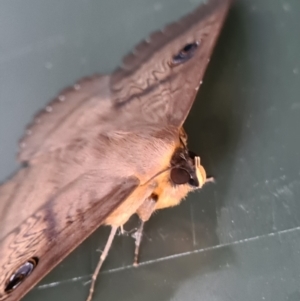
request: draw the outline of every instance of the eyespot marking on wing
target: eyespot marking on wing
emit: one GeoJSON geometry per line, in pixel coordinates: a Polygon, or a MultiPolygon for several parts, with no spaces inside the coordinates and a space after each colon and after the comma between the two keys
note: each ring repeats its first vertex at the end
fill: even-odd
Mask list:
{"type": "Polygon", "coordinates": [[[30,275],[37,265],[39,261],[37,257],[33,257],[28,260],[16,269],[12,274],[7,280],[6,282],[4,291],[8,294],[12,292],[14,290],[30,275]]]}
{"type": "Polygon", "coordinates": [[[174,67],[183,63],[184,63],[192,58],[197,50],[199,45],[200,45],[200,42],[196,41],[195,42],[189,43],[186,44],[178,53],[173,56],[171,61],[169,63],[170,67],[174,67]]]}

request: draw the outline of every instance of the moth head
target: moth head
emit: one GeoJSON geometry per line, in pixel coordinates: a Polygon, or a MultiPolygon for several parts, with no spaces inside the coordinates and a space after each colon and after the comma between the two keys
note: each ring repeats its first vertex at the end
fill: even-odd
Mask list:
{"type": "Polygon", "coordinates": [[[177,149],[174,154],[171,163],[172,167],[170,173],[170,179],[174,185],[188,185],[190,190],[202,188],[201,187],[205,184],[207,179],[206,174],[204,167],[200,164],[200,157],[192,152],[185,149],[177,149]]]}

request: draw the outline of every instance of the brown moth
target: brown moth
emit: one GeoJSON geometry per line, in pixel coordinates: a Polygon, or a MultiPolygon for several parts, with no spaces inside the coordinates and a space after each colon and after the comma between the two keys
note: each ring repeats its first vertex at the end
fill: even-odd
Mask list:
{"type": "MultiPolygon", "coordinates": [[[[177,205],[188,192],[200,188],[207,181],[205,171],[200,162],[200,157],[187,150],[187,137],[182,127],[192,105],[217,38],[230,5],[230,0],[210,0],[176,23],[167,26],[161,31],[153,33],[148,40],[141,42],[132,53],[124,58],[123,66],[110,75],[95,76],[81,80],[71,88],[65,90],[42,111],[37,115],[20,144],[21,148],[18,159],[26,164],[0,188],[0,300],[16,301],[21,299],[33,286],[62,260],[100,225],[110,225],[113,229],[94,276],[96,276],[108,251],[117,228],[123,226],[132,214],[137,213],[142,222],[136,234],[135,264],[137,264],[138,252],[144,222],[148,220],[155,210],[177,205]]],[[[89,298],[90,299],[94,284],[93,280],[89,298]]]]}

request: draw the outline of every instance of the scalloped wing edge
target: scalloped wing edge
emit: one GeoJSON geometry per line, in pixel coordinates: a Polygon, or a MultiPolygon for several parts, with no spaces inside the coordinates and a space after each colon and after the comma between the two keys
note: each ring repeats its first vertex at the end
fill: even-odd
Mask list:
{"type": "Polygon", "coordinates": [[[22,162],[30,160],[38,150],[44,142],[43,141],[53,130],[57,128],[60,123],[65,120],[72,110],[78,109],[78,107],[82,105],[85,100],[89,99],[100,92],[99,90],[101,86],[101,80],[106,76],[102,75],[96,74],[95,75],[83,78],[75,83],[75,84],[64,89],[41,110],[33,116],[33,120],[26,128],[24,136],[19,141],[19,147],[18,160],[22,162]]]}

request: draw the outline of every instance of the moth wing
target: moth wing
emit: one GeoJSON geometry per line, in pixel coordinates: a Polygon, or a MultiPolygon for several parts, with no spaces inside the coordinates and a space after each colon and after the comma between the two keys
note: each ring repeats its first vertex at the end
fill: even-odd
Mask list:
{"type": "Polygon", "coordinates": [[[115,107],[121,111],[123,115],[128,117],[122,119],[123,123],[122,128],[143,125],[147,123],[181,127],[191,108],[221,28],[230,5],[231,0],[209,0],[193,12],[180,20],[167,26],[162,30],[154,33],[146,40],[136,46],[132,53],[125,57],[122,66],[111,77],[111,89],[115,107]]]}
{"type": "Polygon", "coordinates": [[[18,158],[21,161],[29,161],[36,157],[42,153],[49,152],[65,146],[76,137],[83,133],[81,132],[89,127],[93,127],[95,123],[99,124],[98,119],[102,115],[106,115],[110,109],[109,76],[94,75],[96,76],[84,78],[71,87],[69,87],[60,92],[57,97],[52,100],[44,109],[37,113],[32,122],[27,128],[24,136],[20,141],[20,148],[18,158]]]}
{"type": "Polygon", "coordinates": [[[95,126],[102,128],[102,133],[110,131],[143,129],[147,124],[154,124],[159,127],[170,126],[181,127],[192,105],[214,46],[230,4],[231,0],[209,0],[207,4],[203,4],[196,10],[179,21],[166,26],[163,31],[155,32],[146,40],[137,45],[132,53],[124,58],[122,67],[117,70],[110,76],[96,76],[84,79],[73,86],[63,91],[36,116],[20,142],[19,161],[30,161],[42,153],[49,152],[64,147],[84,131],[95,126]],[[192,58],[180,64],[173,64],[174,59],[185,46],[197,42],[198,46],[192,58]]]}
{"type": "Polygon", "coordinates": [[[0,230],[0,264],[1,268],[0,279],[0,300],[18,300],[55,266],[75,248],[101,224],[109,214],[130,196],[132,192],[137,191],[140,181],[134,176],[120,177],[112,175],[102,169],[100,177],[98,171],[87,172],[77,177],[54,193],[50,193],[54,179],[49,179],[45,174],[55,175],[44,166],[37,165],[22,169],[0,188],[1,223],[0,230]],[[31,258],[38,258],[38,265],[29,277],[7,296],[4,290],[10,277],[15,270],[31,258]],[[34,207],[36,202],[41,204],[38,208],[34,207]]]}

